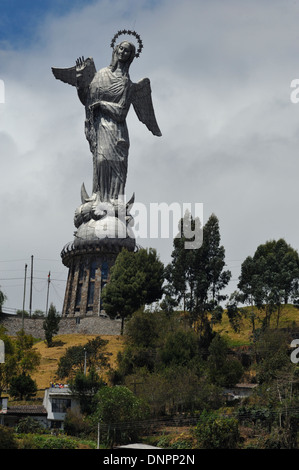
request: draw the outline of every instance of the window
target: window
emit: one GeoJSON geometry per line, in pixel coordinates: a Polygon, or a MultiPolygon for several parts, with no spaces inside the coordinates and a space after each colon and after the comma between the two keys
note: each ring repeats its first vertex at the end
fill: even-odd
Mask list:
{"type": "Polygon", "coordinates": [[[78,287],[76,295],[76,307],[79,307],[80,306],[81,298],[82,284],[79,284],[78,287]]]}
{"type": "Polygon", "coordinates": [[[79,281],[82,281],[84,276],[84,265],[81,263],[79,267],[79,281]]]}
{"type": "Polygon", "coordinates": [[[88,293],[88,305],[92,305],[94,301],[94,282],[90,282],[89,284],[88,293]]]}
{"type": "Polygon", "coordinates": [[[65,399],[57,398],[53,398],[52,401],[52,412],[61,413],[65,413],[67,409],[71,407],[71,399],[65,399]]]}
{"type": "Polygon", "coordinates": [[[103,262],[101,268],[101,275],[102,281],[107,281],[108,277],[108,264],[107,262],[103,262]]]}
{"type": "Polygon", "coordinates": [[[97,267],[97,265],[96,261],[93,261],[90,266],[90,279],[95,279],[95,275],[97,267]]]}

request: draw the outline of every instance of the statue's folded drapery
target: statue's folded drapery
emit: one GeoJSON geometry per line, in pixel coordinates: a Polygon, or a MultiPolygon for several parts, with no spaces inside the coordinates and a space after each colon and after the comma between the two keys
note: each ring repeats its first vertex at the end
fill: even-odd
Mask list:
{"type": "Polygon", "coordinates": [[[126,117],[130,107],[131,101],[132,83],[128,77],[115,73],[108,66],[95,74],[95,76],[87,90],[83,91],[78,88],[78,93],[82,92],[85,96],[86,116],[85,129],[86,137],[89,142],[94,162],[94,170],[93,193],[100,193],[101,201],[108,201],[117,199],[119,195],[124,195],[127,172],[129,145],[129,137],[126,122],[126,117]]]}

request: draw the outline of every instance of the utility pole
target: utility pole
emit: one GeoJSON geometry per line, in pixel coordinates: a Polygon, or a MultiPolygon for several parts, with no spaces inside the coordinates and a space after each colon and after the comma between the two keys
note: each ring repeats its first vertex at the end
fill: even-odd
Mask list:
{"type": "Polygon", "coordinates": [[[30,296],[29,309],[29,313],[31,319],[32,309],[32,292],[33,276],[33,254],[31,257],[31,274],[30,291],[30,296]]]}
{"type": "Polygon", "coordinates": [[[23,300],[22,317],[22,329],[24,329],[24,315],[25,303],[26,287],[27,268],[27,264],[25,264],[25,268],[24,285],[23,300]]]}
{"type": "Polygon", "coordinates": [[[48,282],[47,295],[46,310],[46,317],[48,314],[48,307],[49,293],[50,281],[51,283],[50,276],[50,272],[49,270],[48,278],[48,282]]]}
{"type": "Polygon", "coordinates": [[[86,377],[86,355],[87,353],[85,347],[84,349],[84,374],[86,377]]]}
{"type": "Polygon", "coordinates": [[[97,449],[100,449],[100,420],[98,423],[98,430],[97,445],[97,449]]]}

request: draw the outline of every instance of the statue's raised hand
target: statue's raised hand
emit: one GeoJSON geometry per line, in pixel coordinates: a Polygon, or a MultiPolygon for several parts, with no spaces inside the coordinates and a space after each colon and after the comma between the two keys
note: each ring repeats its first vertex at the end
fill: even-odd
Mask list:
{"type": "Polygon", "coordinates": [[[84,56],[80,57],[76,60],[76,71],[80,71],[83,70],[86,65],[86,63],[84,57],[84,56]]]}

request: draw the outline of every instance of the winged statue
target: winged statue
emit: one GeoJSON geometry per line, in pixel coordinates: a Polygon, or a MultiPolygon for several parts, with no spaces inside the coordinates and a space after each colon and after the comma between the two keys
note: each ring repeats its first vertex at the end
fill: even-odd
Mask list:
{"type": "Polygon", "coordinates": [[[85,133],[93,158],[93,196],[89,197],[83,184],[81,193],[82,203],[87,204],[96,198],[98,202],[105,202],[114,203],[124,194],[127,175],[128,157],[130,143],[126,120],[129,109],[132,104],[138,118],[155,136],[162,136],[155,116],[152,99],[150,80],[145,78],[134,84],[130,79],[129,70],[132,61],[139,55],[134,44],[128,41],[123,41],[113,48],[112,60],[110,65],[97,71],[93,59],[81,57],[76,62],[75,66],[68,68],[61,68],[51,67],[55,78],[76,87],[79,99],[85,107],[85,133]]]}

